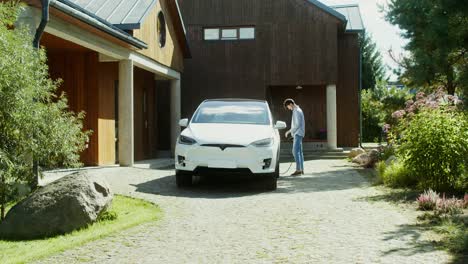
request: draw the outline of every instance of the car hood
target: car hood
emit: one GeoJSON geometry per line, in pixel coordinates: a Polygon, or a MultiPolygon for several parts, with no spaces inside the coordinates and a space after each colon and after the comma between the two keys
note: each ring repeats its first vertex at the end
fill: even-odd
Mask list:
{"type": "Polygon", "coordinates": [[[196,124],[192,123],[189,127],[182,132],[182,135],[190,137],[196,140],[200,144],[223,144],[248,145],[258,140],[260,140],[273,137],[273,128],[269,125],[260,125],[238,124],[196,124]]]}

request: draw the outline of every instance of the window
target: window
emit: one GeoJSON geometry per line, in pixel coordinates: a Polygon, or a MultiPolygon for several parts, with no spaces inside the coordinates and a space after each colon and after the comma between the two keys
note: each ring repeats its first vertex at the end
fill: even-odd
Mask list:
{"type": "Polygon", "coordinates": [[[219,40],[219,29],[217,28],[211,28],[209,29],[204,29],[204,39],[207,40],[219,40]]]}
{"type": "Polygon", "coordinates": [[[255,28],[253,27],[246,27],[244,28],[240,28],[239,31],[239,39],[255,39],[255,28]]]}
{"type": "Polygon", "coordinates": [[[203,35],[204,40],[250,40],[255,39],[255,27],[231,27],[227,28],[205,28],[203,32],[204,32],[204,37],[203,35]]]}
{"type": "Polygon", "coordinates": [[[237,29],[222,29],[222,40],[233,40],[237,39],[237,29]]]}
{"type": "Polygon", "coordinates": [[[265,102],[247,101],[209,101],[201,104],[194,116],[191,123],[209,123],[232,124],[244,124],[267,125],[271,125],[268,108],[265,102]]]}
{"type": "Polygon", "coordinates": [[[159,40],[159,44],[161,48],[165,46],[166,40],[166,25],[164,15],[162,12],[159,12],[157,20],[157,31],[159,40]]]}

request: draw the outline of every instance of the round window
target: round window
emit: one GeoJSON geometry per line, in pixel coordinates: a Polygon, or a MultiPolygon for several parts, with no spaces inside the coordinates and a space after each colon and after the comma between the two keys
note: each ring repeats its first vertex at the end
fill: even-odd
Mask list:
{"type": "Polygon", "coordinates": [[[164,47],[166,43],[166,24],[164,16],[165,15],[161,12],[159,12],[158,17],[157,26],[157,30],[159,41],[159,43],[160,47],[164,47]]]}

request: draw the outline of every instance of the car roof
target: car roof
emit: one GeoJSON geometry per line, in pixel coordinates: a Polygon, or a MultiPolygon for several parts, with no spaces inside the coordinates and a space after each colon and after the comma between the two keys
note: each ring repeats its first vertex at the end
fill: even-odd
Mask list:
{"type": "Polygon", "coordinates": [[[220,98],[218,99],[209,99],[202,101],[205,102],[219,101],[222,102],[255,102],[268,103],[264,100],[251,99],[241,98],[220,98]]]}

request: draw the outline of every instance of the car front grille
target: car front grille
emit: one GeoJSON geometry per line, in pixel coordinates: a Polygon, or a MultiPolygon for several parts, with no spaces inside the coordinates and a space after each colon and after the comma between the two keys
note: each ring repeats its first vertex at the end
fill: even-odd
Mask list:
{"type": "Polygon", "coordinates": [[[219,149],[224,150],[228,148],[244,148],[246,147],[242,145],[228,144],[203,144],[200,146],[208,147],[212,147],[221,148],[219,149]]]}

